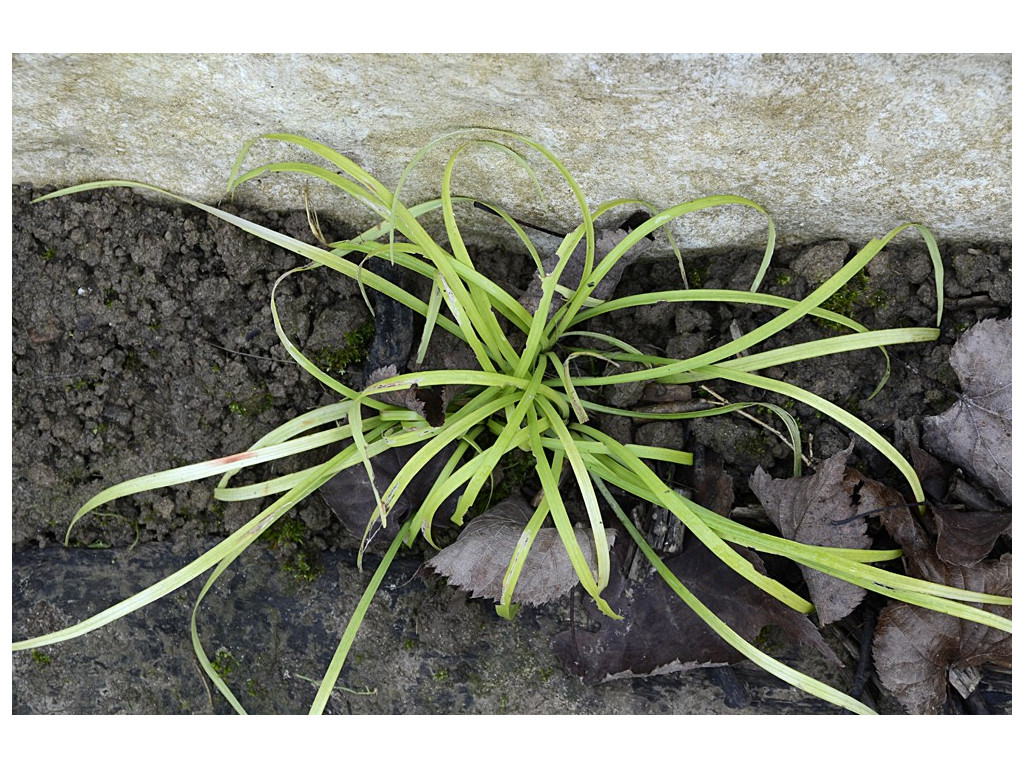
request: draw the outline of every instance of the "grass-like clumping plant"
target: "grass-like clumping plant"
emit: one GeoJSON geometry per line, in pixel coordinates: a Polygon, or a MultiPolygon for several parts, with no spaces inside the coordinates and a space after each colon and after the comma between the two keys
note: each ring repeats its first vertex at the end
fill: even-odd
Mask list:
{"type": "MultiPolygon", "coordinates": [[[[813,604],[753,566],[729,544],[781,556],[885,596],[1009,631],[1011,622],[972,604],[1010,601],[903,576],[872,565],[899,557],[899,550],[856,550],[806,545],[757,531],[708,510],[670,489],[647,463],[651,460],[689,464],[692,456],[675,448],[622,444],[592,425],[595,414],[639,415],[586,399],[597,388],[628,382],[689,383],[721,379],[764,390],[819,410],[884,454],[903,475],[917,501],[925,497],[913,468],[879,433],[849,413],[813,393],[757,372],[839,352],[937,339],[938,327],[871,330],[822,306],[903,230],[915,229],[927,245],[935,270],[938,324],[942,309],[942,266],[935,240],[924,226],[907,223],[868,243],[833,276],[799,302],[758,292],[774,251],[775,227],[758,203],[734,195],[715,195],[659,209],[633,199],[612,200],[591,210],[571,173],[546,147],[510,131],[463,129],[440,136],[415,155],[393,192],[347,157],[319,143],[290,134],[269,134],[245,145],[233,168],[229,190],[267,173],[297,173],[324,182],[369,208],[380,223],[355,238],[317,248],[229,213],[135,181],[102,181],[60,190],[39,200],[91,189],[122,186],[153,190],[194,206],[308,260],[294,271],[327,267],[409,307],[424,318],[417,358],[421,362],[438,333],[453,336],[471,353],[472,365],[392,375],[355,391],[313,363],[289,338],[282,325],[271,292],[271,308],[280,343],[300,366],[338,395],[337,401],[282,424],[242,453],[128,480],[99,493],[78,510],[70,525],[111,500],[144,491],[221,475],[214,497],[224,502],[263,497],[274,498],[257,516],[184,568],[111,608],[62,631],[14,643],[14,650],[37,648],[88,633],[169,593],[212,569],[196,601],[191,624],[193,646],[203,668],[237,712],[245,712],[201,644],[196,624],[197,607],[219,576],[272,524],[342,470],[361,467],[373,478],[373,457],[402,446],[419,446],[385,491],[377,493],[375,509],[367,511],[369,524],[399,525],[388,517],[414,477],[440,452],[455,449],[423,501],[401,525],[349,621],[310,710],[322,713],[367,609],[398,551],[422,537],[431,544],[434,517],[448,497],[459,497],[451,520],[459,526],[505,455],[521,451],[531,458],[542,492],[506,570],[498,612],[509,619],[514,613],[513,594],[531,545],[542,526],[553,523],[583,589],[608,616],[616,615],[602,597],[612,566],[606,525],[623,528],[678,596],[721,637],[755,663],[797,687],[854,712],[872,712],[857,700],[785,665],[751,645],[702,604],[668,569],[617,503],[612,488],[667,509],[719,559],[785,605],[809,615],[813,604]],[[738,204],[767,216],[767,246],[750,290],[676,289],[600,301],[593,294],[635,244],[671,223],[691,212],[738,204]],[[719,302],[753,304],[778,310],[774,318],[734,340],[686,360],[645,355],[625,340],[583,329],[584,322],[603,313],[629,311],[658,302],[719,302]],[[467,149],[505,152],[538,186],[537,161],[558,176],[578,203],[579,225],[563,239],[554,255],[542,256],[524,228],[496,203],[452,194],[452,173],[467,149]],[[459,212],[472,205],[489,207],[518,236],[534,261],[540,289],[533,312],[476,268],[458,227],[459,212]],[[439,198],[408,207],[397,196],[407,177],[428,152],[460,140],[445,164],[439,198]],[[335,445],[328,460],[266,482],[236,487],[228,483],[240,469],[335,445]],[[841,325],[848,333],[811,342],[740,355],[807,316],[841,325]],[[443,418],[430,419],[396,402],[395,392],[441,386],[458,394],[445,403],[443,418]],[[242,172],[255,141],[282,142],[310,153],[309,162],[276,162],[242,172]],[[364,266],[367,259],[382,259],[429,280],[433,288],[425,301],[364,266]],[[597,253],[599,227],[641,207],[650,215],[605,253],[597,253]],[[594,553],[589,566],[567,509],[569,487],[582,501],[594,553]],[[626,371],[595,375],[577,362],[587,357],[616,364],[631,362],[626,371]],[[447,243],[443,246],[426,229],[420,217],[439,210],[447,243]]],[[[800,474],[800,434],[794,418],[772,405],[786,426],[794,452],[794,474],[800,474]]],[[[660,414],[658,418],[707,418],[751,405],[738,403],[689,413],[660,414]]]]}

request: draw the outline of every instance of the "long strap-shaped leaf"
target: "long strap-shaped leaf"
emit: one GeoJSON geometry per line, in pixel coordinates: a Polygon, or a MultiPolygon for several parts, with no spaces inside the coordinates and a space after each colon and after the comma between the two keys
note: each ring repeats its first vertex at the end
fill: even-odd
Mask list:
{"type": "Polygon", "coordinates": [[[474,502],[483,485],[490,479],[493,470],[504,455],[510,450],[515,437],[526,421],[528,410],[536,407],[534,402],[543,377],[544,367],[538,366],[529,384],[517,401],[512,401],[513,407],[506,420],[506,424],[492,446],[484,451],[482,464],[470,481],[458,503],[455,515],[460,520],[474,502]]]}
{"type": "MultiPolygon", "coordinates": [[[[738,338],[709,351],[685,360],[634,372],[608,375],[602,378],[602,384],[613,384],[640,381],[648,381],[691,371],[699,367],[716,363],[738,354],[767,339],[797,321],[819,305],[844,285],[869,262],[873,259],[889,240],[906,227],[918,225],[904,225],[890,232],[885,238],[871,241],[834,275],[809,295],[776,317],[738,338]]],[[[647,223],[630,233],[630,238],[645,227],[647,223]]]]}
{"type": "Polygon", "coordinates": [[[95,495],[79,508],[69,525],[65,538],[65,546],[69,543],[72,529],[82,517],[102,505],[116,499],[155,489],[181,484],[272,461],[346,439],[351,436],[351,427],[345,426],[327,430],[314,434],[220,458],[154,473],[119,483],[95,495]]]}
{"type": "Polygon", "coordinates": [[[229,194],[237,186],[240,168],[252,147],[260,140],[278,141],[298,145],[330,162],[356,180],[371,194],[386,204],[391,204],[391,194],[386,187],[352,160],[328,146],[302,136],[286,133],[269,133],[255,138],[245,143],[233,166],[228,185],[229,194]]]}
{"type": "Polygon", "coordinates": [[[352,458],[344,451],[333,460],[327,463],[318,475],[309,477],[306,482],[293,488],[232,534],[184,567],[147,588],[103,611],[70,627],[13,644],[12,650],[17,651],[39,647],[81,636],[106,625],[167,595],[198,577],[230,555],[247,546],[290,509],[305,498],[337,472],[339,467],[352,458]]]}
{"type": "Polygon", "coordinates": [[[764,214],[768,220],[768,244],[765,257],[751,290],[755,290],[767,269],[770,257],[775,245],[775,231],[773,222],[764,209],[754,201],[735,195],[716,195],[702,198],[672,207],[653,216],[626,235],[601,261],[594,269],[589,279],[583,281],[566,308],[553,334],[556,338],[572,325],[576,316],[596,287],[628,250],[645,237],[674,219],[691,212],[719,206],[735,204],[752,208],[764,214]]]}
{"type": "Polygon", "coordinates": [[[591,467],[596,475],[632,494],[670,510],[675,514],[679,506],[685,507],[726,540],[762,552],[781,556],[886,596],[1009,632],[1010,622],[1005,618],[962,603],[971,602],[1005,605],[1012,604],[1012,598],[970,591],[917,579],[866,565],[867,563],[896,559],[902,554],[900,550],[861,550],[809,545],[753,530],[704,508],[679,495],[666,496],[640,484],[637,478],[611,462],[600,460],[591,467]]]}
{"type": "Polygon", "coordinates": [[[804,403],[833,419],[863,439],[882,453],[904,476],[910,485],[916,501],[923,503],[925,496],[918,477],[914,469],[904,457],[883,437],[869,425],[828,400],[801,388],[775,379],[719,366],[710,365],[701,369],[701,373],[708,373],[713,377],[726,379],[751,386],[763,388],[804,403]]]}
{"type": "Polygon", "coordinates": [[[504,618],[512,619],[516,611],[512,600],[517,583],[530,551],[544,522],[550,513],[550,501],[544,496],[524,528],[514,549],[505,573],[502,584],[502,593],[495,611],[504,618]]]}
{"type": "MultiPolygon", "coordinates": [[[[586,562],[565,508],[561,494],[558,489],[559,478],[561,473],[563,453],[558,449],[554,449],[551,464],[547,459],[541,441],[537,414],[532,410],[528,413],[529,421],[530,447],[536,460],[536,471],[546,498],[550,507],[550,513],[563,544],[565,550],[584,589],[593,599],[602,612],[614,618],[619,618],[600,595],[603,585],[599,587],[598,583],[586,562]]],[[[594,548],[600,564],[602,544],[604,551],[605,572],[598,575],[607,582],[609,570],[607,565],[608,559],[608,546],[603,527],[598,520],[603,541],[599,546],[595,535],[594,548]]],[[[554,424],[562,424],[557,419],[554,424]]]]}
{"type": "Polygon", "coordinates": [[[412,520],[410,519],[402,526],[373,575],[347,624],[341,639],[310,709],[310,714],[322,714],[333,690],[345,661],[368,609],[381,584],[409,531],[412,520]]]}
{"type": "MultiPolygon", "coordinates": [[[[645,464],[615,440],[601,432],[586,425],[575,425],[574,430],[606,446],[612,458],[626,468],[627,474],[646,486],[657,499],[656,503],[672,512],[692,531],[708,549],[730,567],[742,576],[787,605],[804,613],[811,613],[814,608],[812,604],[778,582],[757,571],[751,563],[726,544],[719,535],[712,530],[710,526],[681,501],[682,497],[670,488],[645,464]]],[[[617,477],[609,476],[607,480],[614,483],[617,477]]]]}

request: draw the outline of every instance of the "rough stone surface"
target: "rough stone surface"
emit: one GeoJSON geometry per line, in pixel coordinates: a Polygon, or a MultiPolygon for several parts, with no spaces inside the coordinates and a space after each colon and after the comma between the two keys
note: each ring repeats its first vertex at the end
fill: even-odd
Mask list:
{"type": "MultiPolygon", "coordinates": [[[[243,142],[268,131],[304,134],[349,154],[392,188],[417,149],[454,126],[485,126],[515,129],[549,146],[578,179],[590,205],[632,195],[663,207],[713,193],[749,196],[766,207],[777,222],[781,241],[809,243],[828,238],[867,241],[910,219],[928,224],[941,240],[1001,242],[1010,240],[1011,57],[997,54],[663,55],[646,54],[326,55],[15,55],[13,59],[13,181],[62,185],[109,176],[142,179],[206,201],[221,199],[232,163],[243,142]]],[[[572,197],[559,187],[541,201],[526,175],[500,153],[476,150],[458,166],[456,191],[502,201],[519,215],[562,230],[579,222],[572,197]]],[[[749,209],[732,209],[687,217],[676,227],[685,249],[764,243],[764,218],[749,209]]],[[[246,201],[279,209],[301,207],[301,190],[268,178],[244,193],[246,201]]],[[[407,201],[435,197],[446,151],[432,154],[404,188],[407,201]]],[[[315,188],[314,201],[351,221],[368,213],[315,188]]],[[[259,158],[291,159],[302,152],[261,147],[259,158]]],[[[467,228],[493,229],[486,217],[467,228]]]]}
{"type": "MultiPolygon", "coordinates": [[[[836,713],[840,710],[790,688],[745,661],[736,671],[751,697],[744,707],[728,706],[721,690],[703,673],[616,681],[591,687],[563,670],[549,648],[551,636],[568,628],[567,602],[522,609],[514,622],[499,618],[489,603],[469,599],[437,580],[425,583],[415,576],[420,559],[403,557],[393,567],[368,612],[326,712],[332,714],[676,714],[836,713]]],[[[358,572],[352,551],[326,554],[320,578],[303,583],[283,572],[267,550],[242,558],[205,599],[197,621],[207,655],[228,673],[228,683],[247,711],[254,714],[300,714],[307,711],[353,610],[373,572],[358,572]]],[[[189,635],[189,618],[198,587],[194,584],[126,618],[84,637],[14,656],[13,712],[17,714],[204,714],[232,712],[229,705],[204,676],[195,660],[189,635]]],[[[188,562],[163,542],[126,550],[45,549],[23,554],[15,563],[14,633],[19,637],[60,629],[161,578],[188,562]]],[[[813,674],[826,675],[841,686],[844,673],[811,652],[796,651],[785,658],[813,674]]]]}

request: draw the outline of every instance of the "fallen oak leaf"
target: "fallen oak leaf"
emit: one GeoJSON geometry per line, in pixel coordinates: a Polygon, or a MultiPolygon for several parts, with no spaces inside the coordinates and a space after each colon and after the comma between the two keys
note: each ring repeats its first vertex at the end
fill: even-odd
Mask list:
{"type": "MultiPolygon", "coordinates": [[[[773,479],[759,466],[750,480],[750,487],[761,502],[769,518],[785,538],[806,544],[855,549],[870,547],[871,540],[867,535],[867,522],[860,513],[879,508],[877,485],[865,484],[865,478],[857,472],[846,468],[846,462],[853,448],[852,441],[850,447],[824,461],[814,475],[787,479],[773,479]],[[874,495],[861,498],[859,492],[865,488],[874,495]]],[[[867,594],[863,588],[805,566],[800,566],[821,626],[843,618],[853,611],[867,594]]]]}
{"type": "MultiPolygon", "coordinates": [[[[501,601],[504,577],[522,533],[534,512],[529,503],[514,494],[469,522],[454,543],[444,548],[426,563],[435,571],[448,578],[449,583],[470,592],[472,597],[501,601]]],[[[513,602],[537,605],[554,600],[569,592],[580,581],[555,527],[542,527],[537,534],[527,556],[512,596],[513,602]]],[[[596,560],[592,535],[589,531],[577,526],[575,534],[588,567],[594,569],[596,560]]],[[[614,542],[614,530],[608,530],[609,546],[614,542]]]]}
{"type": "MultiPolygon", "coordinates": [[[[905,603],[893,603],[881,611],[873,642],[873,653],[876,669],[882,684],[913,714],[927,714],[940,712],[946,702],[950,670],[968,669],[989,663],[1009,667],[1011,663],[1011,635],[1004,631],[905,603]]],[[[960,566],[945,562],[937,555],[931,542],[907,507],[881,510],[881,518],[884,526],[903,549],[909,575],[962,589],[1010,597],[1012,587],[1010,554],[1005,554],[997,560],[986,560],[970,566],[960,566]]],[[[1011,606],[989,605],[985,609],[1010,619],[1011,606]]]]}
{"type": "MultiPolygon", "coordinates": [[[[746,658],[711,629],[656,572],[639,582],[628,581],[619,567],[613,567],[609,584],[602,594],[614,611],[625,618],[615,621],[590,609],[592,619],[601,625],[596,631],[576,629],[558,634],[553,640],[553,651],[565,667],[591,685],[616,679],[656,675],[735,663],[746,658]]],[[[663,561],[678,579],[708,608],[745,639],[752,642],[767,626],[779,626],[792,643],[816,647],[829,661],[842,665],[809,619],[768,594],[738,574],[693,536],[687,536],[682,551],[663,561]]],[[[739,547],[734,548],[764,571],[757,554],[739,547]]]]}
{"type": "Polygon", "coordinates": [[[961,467],[978,480],[1004,504],[1010,504],[1012,489],[1011,451],[1012,443],[1011,357],[1012,335],[1011,321],[989,319],[978,323],[963,334],[951,351],[950,362],[960,381],[963,393],[950,409],[938,416],[923,419],[923,445],[930,453],[961,467]]]}

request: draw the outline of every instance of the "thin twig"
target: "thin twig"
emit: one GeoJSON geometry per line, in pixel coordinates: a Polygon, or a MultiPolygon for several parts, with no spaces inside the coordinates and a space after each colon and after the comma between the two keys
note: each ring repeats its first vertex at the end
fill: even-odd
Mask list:
{"type": "Polygon", "coordinates": [[[297,362],[289,358],[285,359],[258,355],[244,352],[238,350],[225,347],[205,339],[197,339],[201,342],[226,352],[232,354],[284,364],[288,363],[298,365],[297,362]]]}
{"type": "MultiPolygon", "coordinates": [[[[738,415],[748,419],[774,435],[793,451],[797,450],[789,440],[779,431],[742,409],[737,411],[738,415]]],[[[731,405],[730,401],[715,392],[705,385],[701,385],[701,389],[708,393],[711,397],[715,398],[715,405],[731,405]]],[[[808,466],[813,466],[813,457],[804,454],[801,449],[800,454],[802,459],[808,466]]]]}

